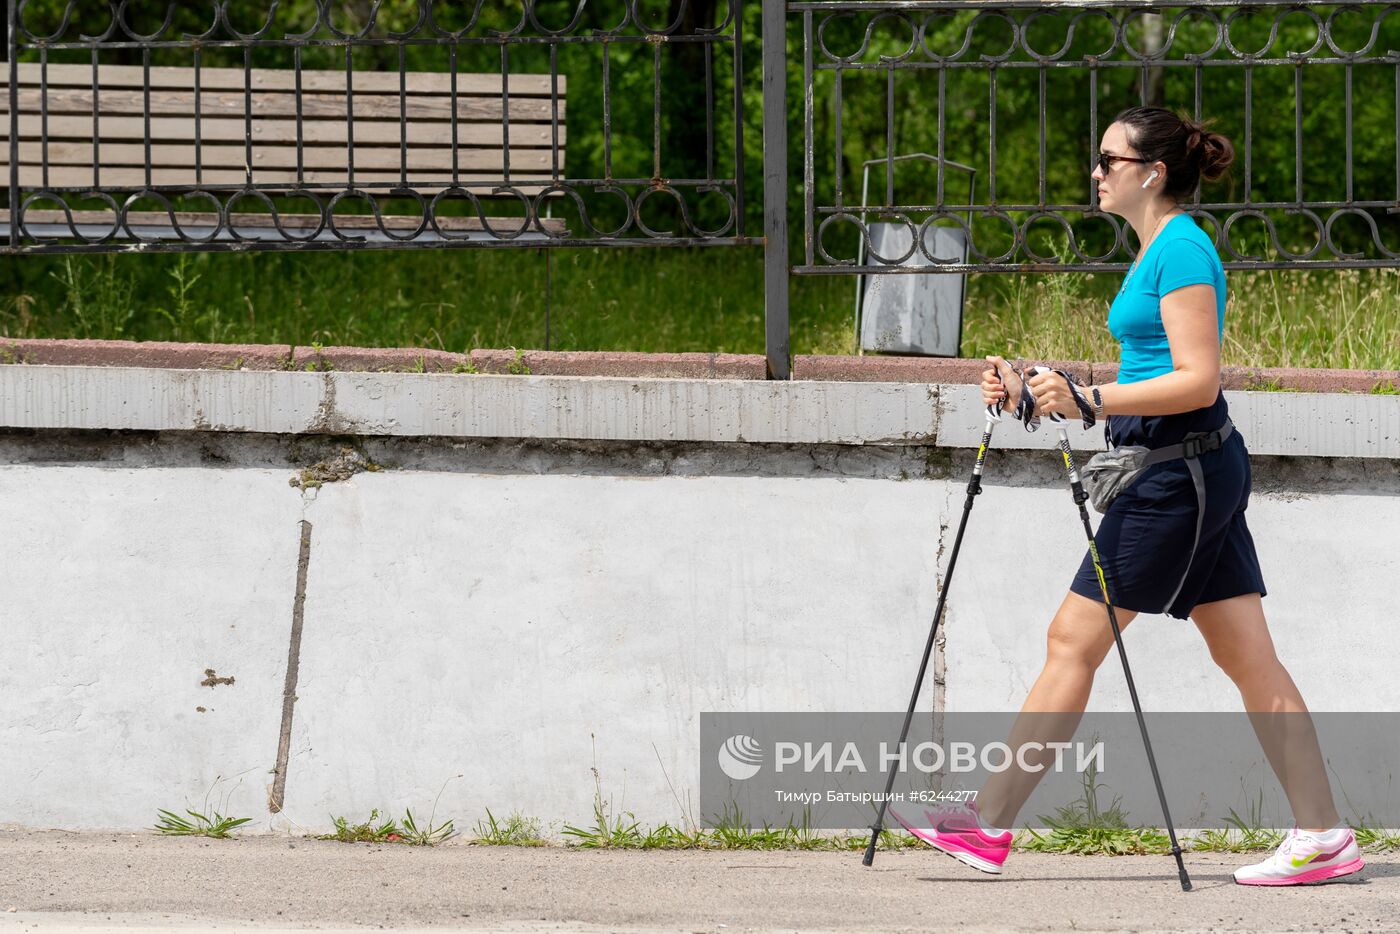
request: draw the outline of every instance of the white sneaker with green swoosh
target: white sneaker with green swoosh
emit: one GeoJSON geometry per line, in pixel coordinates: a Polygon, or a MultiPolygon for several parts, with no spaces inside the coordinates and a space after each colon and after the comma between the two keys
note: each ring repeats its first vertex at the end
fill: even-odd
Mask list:
{"type": "Polygon", "coordinates": [[[1273,854],[1262,862],[1239,869],[1232,875],[1238,884],[1282,886],[1320,882],[1359,871],[1364,866],[1352,829],[1343,827],[1324,833],[1301,831],[1294,827],[1273,854]]]}

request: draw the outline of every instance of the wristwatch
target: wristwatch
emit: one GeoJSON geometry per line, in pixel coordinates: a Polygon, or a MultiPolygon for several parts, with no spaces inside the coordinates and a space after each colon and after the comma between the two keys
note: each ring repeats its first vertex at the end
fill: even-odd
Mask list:
{"type": "Polygon", "coordinates": [[[1099,388],[1096,386],[1091,386],[1092,407],[1097,418],[1104,418],[1104,407],[1099,388]]]}

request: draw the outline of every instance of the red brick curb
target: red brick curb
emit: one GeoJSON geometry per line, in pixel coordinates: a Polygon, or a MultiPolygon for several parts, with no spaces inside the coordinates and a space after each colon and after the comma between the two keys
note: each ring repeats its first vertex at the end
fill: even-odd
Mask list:
{"type": "Polygon", "coordinates": [[[470,355],[473,364],[480,373],[527,373],[533,375],[605,376],[644,378],[716,379],[740,379],[759,380],[767,378],[765,356],[715,353],[657,353],[507,350],[473,350],[470,355]]]}
{"type": "MultiPolygon", "coordinates": [[[[794,360],[793,373],[794,379],[840,381],[923,382],[947,384],[975,384],[980,382],[981,373],[989,366],[983,358],[940,358],[881,356],[797,356],[794,360]]],[[[1026,361],[1012,360],[1013,365],[1022,366],[1035,362],[1064,370],[1081,383],[1091,382],[1091,364],[1078,361],[1026,361]]]]}
{"type": "Polygon", "coordinates": [[[396,371],[442,373],[467,370],[469,361],[467,355],[429,349],[398,348],[314,347],[297,346],[293,352],[291,368],[301,370],[376,371],[396,371]]]}
{"type": "MultiPolygon", "coordinates": [[[[381,371],[478,373],[696,379],[766,379],[764,356],[715,353],[654,353],[511,350],[473,350],[469,355],[414,348],[294,347],[287,345],[253,345],[81,340],[0,339],[0,363],[207,369],[381,371]]],[[[934,358],[887,356],[802,356],[794,358],[793,377],[802,380],[910,382],[976,384],[986,364],[981,358],[934,358]]],[[[1237,367],[1222,367],[1222,385],[1228,390],[1266,390],[1367,393],[1389,386],[1400,390],[1400,370],[1363,370],[1237,367]]],[[[1082,382],[1108,383],[1117,379],[1117,363],[1067,361],[1012,361],[1018,364],[1044,362],[1066,371],[1082,382]]]]}
{"type": "Polygon", "coordinates": [[[0,363],[64,365],[150,367],[204,369],[281,369],[286,367],[292,350],[289,345],[254,345],[88,340],[53,340],[0,338],[0,363]]]}
{"type": "Polygon", "coordinates": [[[1222,384],[1226,390],[1289,390],[1307,392],[1349,392],[1370,393],[1380,386],[1400,390],[1400,370],[1367,370],[1279,368],[1222,367],[1222,384]]]}

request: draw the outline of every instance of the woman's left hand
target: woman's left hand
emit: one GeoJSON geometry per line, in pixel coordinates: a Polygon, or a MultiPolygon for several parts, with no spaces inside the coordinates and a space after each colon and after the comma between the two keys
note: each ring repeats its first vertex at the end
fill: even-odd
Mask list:
{"type": "Polygon", "coordinates": [[[1034,414],[1038,416],[1046,415],[1052,412],[1076,418],[1080,413],[1074,398],[1070,391],[1065,379],[1057,373],[1047,370],[1036,374],[1028,379],[1027,384],[1036,400],[1034,414]]]}

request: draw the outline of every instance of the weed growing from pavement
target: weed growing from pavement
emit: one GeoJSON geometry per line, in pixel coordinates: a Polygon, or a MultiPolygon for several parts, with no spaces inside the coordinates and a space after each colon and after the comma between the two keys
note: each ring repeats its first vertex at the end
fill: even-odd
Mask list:
{"type": "MultiPolygon", "coordinates": [[[[576,846],[583,848],[742,850],[860,851],[867,845],[868,836],[864,834],[825,834],[815,829],[805,820],[799,826],[790,822],[785,826],[776,828],[766,823],[761,829],[748,826],[736,809],[711,829],[681,829],[666,822],[643,832],[635,822],[619,829],[620,819],[585,829],[568,825],[563,832],[578,839],[576,846]]],[[[910,835],[883,830],[876,847],[883,850],[901,849],[917,846],[918,842],[910,835]]]]}
{"type": "Polygon", "coordinates": [[[448,782],[463,775],[459,774],[445,780],[436,797],[426,823],[421,828],[409,809],[401,823],[402,842],[412,845],[427,846],[434,846],[454,836],[453,821],[449,819],[440,825],[433,824],[438,802],[448,782]]]}
{"type": "Polygon", "coordinates": [[[587,828],[567,823],[561,832],[566,836],[575,837],[577,846],[585,848],[639,848],[644,838],[639,829],[640,825],[632,812],[624,812],[626,819],[621,815],[611,816],[611,803],[605,806],[602,798],[600,776],[596,764],[591,769],[595,782],[593,824],[587,828]]]}
{"type": "MultiPolygon", "coordinates": [[[[626,816],[613,816],[602,798],[596,766],[593,770],[595,778],[594,818],[591,826],[566,825],[561,833],[575,839],[573,846],[592,849],[657,849],[854,851],[864,849],[869,838],[863,834],[824,834],[811,826],[810,811],[805,812],[801,823],[775,827],[765,822],[762,828],[752,828],[736,805],[727,806],[713,828],[682,828],[666,823],[644,831],[632,812],[623,812],[626,816]]],[[[918,842],[910,835],[883,830],[876,847],[886,850],[917,846],[918,842]]]]}
{"type": "Polygon", "coordinates": [[[1359,823],[1353,826],[1355,837],[1359,847],[1375,852],[1385,852],[1395,850],[1400,850],[1400,831],[1382,828],[1373,827],[1363,823],[1359,823]]]}
{"type": "MultiPolygon", "coordinates": [[[[765,823],[762,829],[751,828],[736,805],[726,808],[716,826],[710,833],[711,847],[727,849],[791,849],[811,851],[841,850],[846,851],[864,850],[869,841],[866,833],[839,834],[824,834],[812,828],[810,808],[805,808],[801,825],[794,825],[790,819],[785,827],[775,828],[765,823]]],[[[885,830],[881,830],[876,849],[900,849],[920,846],[919,842],[912,835],[885,830]]]]}
{"type": "Polygon", "coordinates": [[[318,835],[316,839],[337,841],[346,843],[369,842],[373,843],[398,842],[402,840],[403,835],[396,822],[391,818],[377,825],[380,815],[379,809],[372,809],[369,819],[361,823],[351,825],[345,817],[331,816],[336,831],[330,834],[318,835]]]}
{"type": "Polygon", "coordinates": [[[542,836],[540,819],[523,817],[518,810],[502,821],[497,821],[488,807],[486,822],[478,821],[475,830],[475,835],[470,842],[485,845],[541,846],[548,845],[548,841],[542,836]]]}
{"type": "Polygon", "coordinates": [[[1263,792],[1261,788],[1258,796],[1249,802],[1246,817],[1241,817],[1232,807],[1226,820],[1226,828],[1204,830],[1190,841],[1190,849],[1198,851],[1225,852],[1235,853],[1256,850],[1269,850],[1279,846],[1285,834],[1277,829],[1263,827],[1263,792]]]}
{"type": "Polygon", "coordinates": [[[431,846],[439,844],[454,835],[453,822],[450,818],[441,825],[433,825],[431,813],[426,824],[420,828],[413,817],[411,810],[407,810],[402,825],[403,842],[410,845],[431,846]]]}
{"type": "MultiPolygon", "coordinates": [[[[631,811],[613,816],[611,799],[605,804],[601,791],[600,775],[596,763],[596,740],[595,736],[595,763],[591,770],[596,784],[591,826],[564,825],[562,834],[575,840],[569,845],[591,849],[822,850],[863,850],[869,840],[865,834],[823,834],[811,826],[810,807],[805,811],[801,826],[789,822],[785,827],[773,827],[766,822],[762,828],[752,828],[735,802],[727,805],[710,829],[700,828],[690,815],[681,828],[666,822],[645,831],[631,811]]],[[[919,845],[911,835],[882,830],[877,846],[882,849],[897,849],[919,845]]],[[[689,813],[682,805],[683,816],[689,813]]]]}
{"type": "Polygon", "coordinates": [[[1057,817],[1039,816],[1047,832],[1043,835],[1030,827],[1014,841],[1018,848],[1040,852],[1117,855],[1170,853],[1169,836],[1154,827],[1129,827],[1120,803],[1122,796],[1116,796],[1107,808],[1101,808],[1098,801],[1098,789],[1104,786],[1096,782],[1098,770],[1091,762],[1082,776],[1083,796],[1068,805],[1057,808],[1057,817]]]}
{"type": "Polygon", "coordinates": [[[199,835],[217,839],[228,839],[232,830],[251,821],[251,817],[236,818],[220,813],[227,808],[233,789],[228,792],[219,806],[211,809],[209,799],[217,785],[225,780],[221,776],[217,776],[206,795],[200,812],[186,807],[187,818],[165,809],[158,809],[158,822],[151,828],[161,835],[186,836],[199,835]]]}
{"type": "Polygon", "coordinates": [[[216,811],[208,815],[189,809],[185,812],[193,820],[188,820],[168,810],[158,809],[159,820],[152,829],[161,834],[168,835],[201,835],[219,839],[230,838],[230,831],[241,825],[249,822],[251,818],[236,818],[224,816],[216,811]]]}

